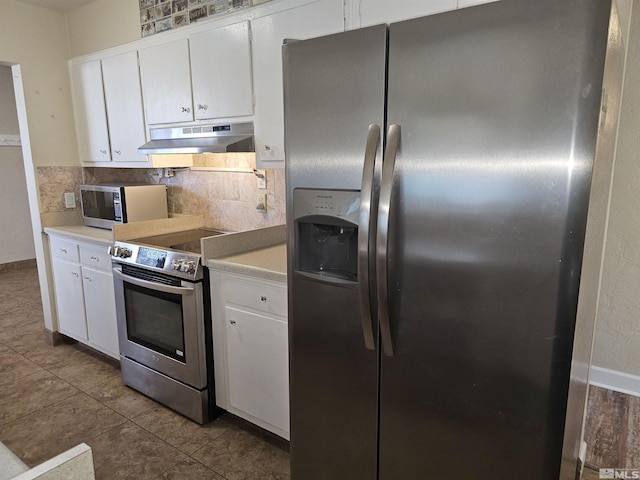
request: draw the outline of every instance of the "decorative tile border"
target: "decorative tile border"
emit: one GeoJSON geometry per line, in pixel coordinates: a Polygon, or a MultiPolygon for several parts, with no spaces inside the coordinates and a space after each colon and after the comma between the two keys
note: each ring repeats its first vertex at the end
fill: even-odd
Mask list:
{"type": "Polygon", "coordinates": [[[141,33],[143,37],[184,26],[212,16],[247,7],[251,4],[249,0],[139,0],[141,33]]]}

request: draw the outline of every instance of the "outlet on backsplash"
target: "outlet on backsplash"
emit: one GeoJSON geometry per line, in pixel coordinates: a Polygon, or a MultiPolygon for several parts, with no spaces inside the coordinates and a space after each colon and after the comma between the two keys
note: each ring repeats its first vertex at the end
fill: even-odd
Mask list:
{"type": "Polygon", "coordinates": [[[73,192],[65,192],[64,195],[65,208],[68,209],[72,209],[76,208],[76,204],[75,193],[73,192]]]}
{"type": "Polygon", "coordinates": [[[261,211],[259,212],[266,213],[267,211],[267,195],[264,193],[258,193],[257,197],[257,201],[256,210],[261,211]]]}

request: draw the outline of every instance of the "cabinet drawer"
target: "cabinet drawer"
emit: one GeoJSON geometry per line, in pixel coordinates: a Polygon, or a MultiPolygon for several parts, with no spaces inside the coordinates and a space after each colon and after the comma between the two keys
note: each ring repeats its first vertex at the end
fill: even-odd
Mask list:
{"type": "Polygon", "coordinates": [[[63,239],[56,237],[50,237],[50,243],[51,253],[53,257],[64,259],[68,261],[75,262],[79,261],[78,249],[78,245],[76,242],[63,239]]]}
{"type": "Polygon", "coordinates": [[[248,307],[253,309],[286,317],[287,315],[287,294],[286,287],[275,284],[263,282],[258,280],[246,279],[229,275],[225,276],[227,301],[231,303],[248,307]]]}
{"type": "Polygon", "coordinates": [[[82,265],[101,270],[110,271],[111,269],[111,258],[107,252],[108,247],[104,246],[90,245],[79,244],[80,258],[82,265]]]}

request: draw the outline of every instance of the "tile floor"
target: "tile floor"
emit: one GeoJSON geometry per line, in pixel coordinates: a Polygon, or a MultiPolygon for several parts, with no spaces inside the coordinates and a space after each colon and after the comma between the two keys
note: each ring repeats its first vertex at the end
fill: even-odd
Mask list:
{"type": "Polygon", "coordinates": [[[65,344],[55,347],[49,346],[43,335],[43,320],[36,269],[31,268],[23,271],[8,269],[0,272],[0,419],[0,440],[29,466],[34,466],[82,442],[92,447],[97,479],[112,479],[277,480],[289,478],[288,443],[227,415],[205,426],[200,426],[165,408],[122,384],[117,363],[78,344],[65,344]]]}
{"type": "MultiPolygon", "coordinates": [[[[273,480],[289,479],[288,443],[227,414],[206,426],[199,426],[123,385],[116,362],[78,344],[48,345],[43,335],[43,320],[36,269],[31,265],[21,270],[0,269],[0,373],[0,440],[26,463],[33,466],[84,441],[92,447],[97,479],[273,480]]],[[[589,452],[588,465],[593,468],[600,461],[612,461],[603,455],[607,452],[617,455],[626,444],[615,445],[605,442],[606,438],[619,439],[619,435],[605,429],[627,422],[630,427],[637,422],[636,415],[629,416],[631,402],[640,402],[602,389],[591,389],[586,437],[588,442],[597,447],[589,452]]],[[[583,480],[599,479],[598,471],[585,469],[583,480]]],[[[633,441],[633,453],[638,456],[638,441],[633,441]]],[[[626,433],[635,438],[637,432],[632,429],[626,433]]]]}

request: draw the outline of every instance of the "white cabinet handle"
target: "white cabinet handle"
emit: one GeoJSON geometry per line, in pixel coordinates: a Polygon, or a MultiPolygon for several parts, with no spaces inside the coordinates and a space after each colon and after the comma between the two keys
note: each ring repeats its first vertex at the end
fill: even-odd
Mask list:
{"type": "Polygon", "coordinates": [[[107,153],[107,150],[103,149],[100,149],[100,153],[104,155],[108,154],[107,153]]]}
{"type": "Polygon", "coordinates": [[[77,278],[79,277],[79,274],[76,272],[71,272],[71,274],[77,278]]]}
{"type": "Polygon", "coordinates": [[[235,320],[231,320],[228,322],[232,325],[236,325],[237,322],[235,320]]]}
{"type": "Polygon", "coordinates": [[[90,259],[91,261],[98,262],[99,260],[99,258],[95,256],[91,256],[90,259]]]}
{"type": "Polygon", "coordinates": [[[198,104],[198,110],[204,110],[204,111],[208,110],[208,105],[198,104]]]}
{"type": "Polygon", "coordinates": [[[67,249],[61,248],[60,247],[60,251],[64,254],[67,254],[67,249]]]}
{"type": "Polygon", "coordinates": [[[267,301],[267,297],[265,296],[260,296],[259,299],[261,303],[266,303],[267,301]]]}
{"type": "Polygon", "coordinates": [[[268,145],[264,145],[264,150],[266,151],[270,151],[271,149],[272,148],[268,145]]]}
{"type": "Polygon", "coordinates": [[[191,108],[189,107],[182,107],[182,110],[181,108],[182,113],[189,113],[191,112],[191,108]]]}
{"type": "Polygon", "coordinates": [[[90,282],[91,282],[91,278],[87,276],[83,276],[84,279],[90,282]]]}
{"type": "Polygon", "coordinates": [[[114,150],[114,152],[113,150],[114,154],[119,156],[120,154],[121,156],[121,150],[114,150]]]}

